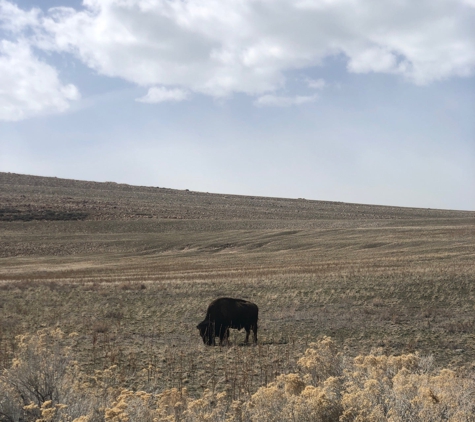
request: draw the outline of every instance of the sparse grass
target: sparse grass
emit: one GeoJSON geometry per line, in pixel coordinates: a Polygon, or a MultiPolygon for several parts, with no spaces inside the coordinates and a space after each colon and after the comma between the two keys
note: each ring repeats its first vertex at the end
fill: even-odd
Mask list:
{"type": "Polygon", "coordinates": [[[79,334],[73,349],[76,359],[89,371],[116,365],[131,382],[138,371],[147,367],[158,388],[187,386],[191,394],[208,386],[210,372],[215,374],[215,388],[224,389],[222,381],[229,378],[229,364],[236,373],[240,373],[235,361],[249,361],[235,354],[250,353],[255,358],[253,347],[241,347],[244,337],[242,332],[231,331],[232,348],[208,348],[203,345],[194,326],[203,318],[208,303],[217,296],[233,296],[251,299],[260,306],[259,353],[269,356],[266,365],[258,360],[250,366],[260,369],[251,377],[253,390],[280,373],[287,373],[293,369],[290,365],[309,343],[324,335],[331,335],[340,347],[350,356],[368,352],[374,347],[381,347],[388,355],[418,351],[434,355],[438,364],[470,368],[475,358],[473,310],[475,305],[475,287],[472,264],[459,265],[456,273],[443,261],[432,261],[429,268],[417,261],[404,265],[400,260],[378,261],[369,266],[367,262],[325,263],[319,262],[312,268],[309,264],[278,273],[264,266],[244,269],[231,268],[227,276],[221,268],[217,274],[203,266],[193,274],[187,262],[182,274],[177,265],[171,273],[162,272],[158,259],[147,266],[120,269],[100,274],[99,281],[91,281],[94,271],[69,272],[67,281],[62,282],[63,272],[28,277],[33,281],[28,288],[23,281],[5,281],[0,292],[0,312],[3,329],[0,349],[12,357],[14,336],[27,332],[33,333],[40,328],[59,327],[67,333],[75,332],[79,334]],[[215,359],[211,369],[208,359],[215,359]],[[121,281],[128,276],[132,281],[121,281]],[[184,374],[177,378],[176,371],[184,374]]]}
{"type": "Polygon", "coordinates": [[[31,201],[37,214],[43,208],[57,212],[67,208],[75,212],[89,212],[85,221],[0,221],[0,367],[9,368],[18,349],[16,335],[35,334],[38,330],[59,328],[67,335],[78,333],[69,339],[70,355],[82,373],[92,377],[97,371],[113,378],[117,387],[158,393],[186,387],[189,400],[223,392],[232,400],[245,400],[272,382],[285,383],[279,375],[299,373],[298,360],[315,340],[331,335],[338,350],[350,359],[378,347],[384,355],[400,355],[417,352],[433,356],[437,365],[451,368],[461,375],[475,370],[475,213],[403,209],[268,198],[230,197],[144,188],[135,192],[132,187],[96,184],[91,191],[76,181],[69,187],[58,182],[58,187],[41,185],[0,186],[0,194],[9,209],[27,209],[31,201]],[[242,297],[260,305],[259,346],[243,346],[244,333],[231,330],[231,347],[204,347],[195,326],[204,316],[208,302],[219,296],[242,297]],[[156,218],[163,208],[182,219],[156,218]],[[89,193],[94,200],[83,204],[89,193]],[[107,372],[113,366],[113,376],[107,372]]]}

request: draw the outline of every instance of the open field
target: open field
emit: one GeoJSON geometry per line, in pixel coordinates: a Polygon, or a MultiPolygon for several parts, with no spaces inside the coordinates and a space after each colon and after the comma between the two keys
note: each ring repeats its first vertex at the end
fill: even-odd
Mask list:
{"type": "Polygon", "coordinates": [[[296,360],[311,342],[328,335],[350,357],[378,347],[388,354],[416,352],[434,355],[436,364],[463,371],[475,369],[475,212],[399,208],[317,201],[220,195],[157,188],[75,181],[0,173],[0,366],[8,366],[15,350],[14,336],[56,326],[66,334],[78,333],[71,342],[73,354],[85,372],[117,365],[126,386],[149,385],[156,389],[187,386],[191,394],[199,394],[204,388],[252,392],[280,374],[296,371],[296,360]],[[245,334],[232,331],[232,347],[205,348],[195,327],[203,318],[209,301],[219,296],[241,297],[256,302],[260,309],[259,347],[240,347],[245,334]]]}

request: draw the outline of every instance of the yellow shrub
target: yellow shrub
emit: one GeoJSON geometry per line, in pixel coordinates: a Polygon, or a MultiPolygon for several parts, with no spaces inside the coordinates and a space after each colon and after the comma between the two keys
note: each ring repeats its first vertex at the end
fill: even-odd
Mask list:
{"type": "Polygon", "coordinates": [[[242,420],[242,406],[241,402],[228,400],[226,393],[222,393],[214,394],[208,390],[206,390],[200,399],[189,401],[186,409],[184,413],[184,417],[187,422],[213,422],[215,421],[238,422],[242,420]]]}
{"type": "Polygon", "coordinates": [[[337,421],[341,410],[339,402],[339,393],[340,383],[337,378],[331,377],[324,381],[320,387],[305,384],[303,380],[296,374],[280,375],[275,382],[266,387],[260,388],[251,398],[247,405],[247,415],[250,420],[256,420],[268,422],[274,422],[290,420],[295,422],[314,421],[337,421]]]}
{"type": "Polygon", "coordinates": [[[246,400],[232,401],[226,393],[217,393],[207,390],[197,399],[189,397],[186,389],[170,389],[157,393],[137,391],[121,387],[122,380],[117,368],[113,366],[90,375],[84,374],[75,362],[69,359],[69,350],[61,346],[62,333],[57,330],[39,332],[37,336],[19,338],[19,352],[8,369],[0,376],[0,413],[5,420],[35,422],[227,422],[408,422],[475,422],[475,377],[471,376],[462,377],[447,368],[436,372],[430,368],[430,360],[415,354],[387,356],[380,351],[350,359],[343,356],[329,337],[310,345],[298,362],[300,373],[281,374],[272,383],[260,388],[246,400]]]}
{"type": "Polygon", "coordinates": [[[154,401],[152,395],[143,391],[135,392],[125,389],[124,388],[110,407],[105,409],[105,422],[127,422],[132,421],[153,422],[158,415],[154,408],[154,401]]]}
{"type": "Polygon", "coordinates": [[[343,358],[336,345],[332,339],[328,337],[324,337],[321,341],[315,343],[311,343],[309,348],[305,351],[304,355],[298,361],[298,365],[306,375],[306,381],[316,386],[320,382],[330,377],[337,377],[341,375],[343,364],[343,358]]]}

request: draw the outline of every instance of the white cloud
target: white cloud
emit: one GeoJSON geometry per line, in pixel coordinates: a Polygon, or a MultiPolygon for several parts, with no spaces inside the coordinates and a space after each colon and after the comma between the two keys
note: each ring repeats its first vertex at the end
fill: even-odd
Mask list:
{"type": "MultiPolygon", "coordinates": [[[[381,2],[364,0],[227,0],[225,8],[219,0],[85,0],[81,9],[62,7],[50,9],[45,15],[36,8],[25,12],[7,0],[0,0],[0,21],[4,28],[42,49],[71,53],[88,66],[103,75],[121,78],[151,90],[138,101],[149,102],[183,100],[186,92],[197,92],[217,97],[226,97],[238,92],[258,97],[257,104],[299,104],[313,100],[310,95],[299,97],[284,97],[276,95],[285,84],[287,71],[302,70],[324,65],[325,58],[334,55],[346,56],[348,71],[359,73],[375,72],[397,74],[416,84],[425,84],[451,77],[472,75],[475,68],[475,16],[472,8],[473,0],[433,0],[381,2]]],[[[323,89],[324,81],[308,81],[308,89],[323,89]]]]}
{"type": "Polygon", "coordinates": [[[268,94],[260,97],[255,101],[255,105],[260,106],[264,106],[287,107],[297,105],[301,105],[307,103],[314,102],[318,97],[317,95],[307,96],[281,96],[268,94]]]}
{"type": "Polygon", "coordinates": [[[40,9],[34,8],[29,11],[24,11],[14,4],[4,0],[0,0],[0,28],[14,32],[20,32],[24,29],[30,27],[37,27],[39,24],[40,9]]]}
{"type": "Polygon", "coordinates": [[[0,40],[0,120],[13,121],[21,120],[39,114],[61,112],[69,109],[69,101],[79,99],[79,93],[76,87],[70,84],[64,85],[60,82],[57,72],[54,68],[34,57],[28,44],[24,42],[13,43],[5,40],[0,40]]]}
{"type": "Polygon", "coordinates": [[[185,2],[177,0],[87,0],[83,10],[60,8],[49,14],[44,21],[44,28],[54,36],[53,47],[73,52],[83,61],[102,74],[120,77],[140,85],[179,85],[192,90],[215,96],[225,96],[237,91],[257,95],[280,88],[285,80],[285,71],[292,69],[301,69],[320,64],[329,54],[344,53],[348,58],[348,69],[353,72],[375,72],[398,73],[417,83],[428,83],[448,77],[472,73],[475,66],[475,24],[467,0],[448,0],[412,2],[407,1],[376,3],[370,0],[302,1],[296,3],[290,0],[230,0],[224,8],[218,0],[192,0],[185,2]]]}
{"type": "Polygon", "coordinates": [[[325,88],[326,84],[325,80],[320,78],[320,79],[315,80],[313,79],[306,79],[307,85],[310,88],[314,89],[321,90],[325,88]]]}
{"type": "Polygon", "coordinates": [[[189,93],[181,89],[167,89],[163,87],[153,87],[149,89],[147,94],[143,97],[137,99],[135,100],[139,102],[150,103],[157,103],[170,101],[174,102],[178,102],[189,99],[189,93]]]}
{"type": "Polygon", "coordinates": [[[383,48],[375,47],[377,48],[365,48],[352,54],[351,58],[348,64],[348,69],[352,72],[358,73],[381,72],[391,73],[398,71],[398,61],[396,55],[389,51],[383,48]]]}

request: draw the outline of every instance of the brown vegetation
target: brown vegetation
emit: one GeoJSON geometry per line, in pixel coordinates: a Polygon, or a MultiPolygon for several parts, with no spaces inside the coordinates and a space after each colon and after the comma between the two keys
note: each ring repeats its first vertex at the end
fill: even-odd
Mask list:
{"type": "MultiPolygon", "coordinates": [[[[70,389],[50,401],[33,402],[31,417],[67,412],[53,406],[89,400],[102,387],[102,408],[132,409],[132,403],[149,403],[141,415],[129,420],[160,420],[160,406],[175,404],[176,415],[195,415],[182,420],[201,420],[197,412],[216,413],[214,420],[231,420],[231,409],[253,420],[270,420],[256,414],[265,404],[296,415],[294,420],[331,420],[336,415],[343,420],[468,420],[463,418],[437,419],[441,403],[468,400],[457,393],[456,385],[465,386],[469,392],[475,356],[475,213],[373,206],[315,201],[221,195],[34,177],[0,173],[0,365],[8,371],[7,394],[18,394],[8,379],[20,379],[22,363],[33,359],[34,366],[43,365],[35,357],[25,358],[22,344],[33,339],[39,330],[59,329],[68,358],[60,387],[70,389]],[[241,297],[257,303],[260,311],[259,346],[244,347],[244,333],[232,332],[230,347],[204,347],[196,327],[211,300],[219,296],[241,297]],[[317,349],[314,360],[323,353],[316,345],[329,335],[337,353],[357,376],[342,372],[318,372],[301,360],[317,349]],[[358,413],[357,404],[371,399],[370,409],[384,407],[384,418],[358,413]],[[453,373],[431,369],[430,376],[419,368],[430,354],[437,365],[450,368],[453,373]],[[375,367],[397,365],[390,377],[376,378],[385,371],[368,372],[371,359],[376,359],[375,367]],[[404,408],[413,419],[403,416],[386,403],[413,403],[404,408]],[[87,387],[76,387],[68,381],[73,369],[87,387]],[[400,366],[398,359],[415,359],[418,365],[400,366]],[[326,409],[309,403],[322,402],[323,393],[330,401],[326,409]],[[366,369],[360,374],[355,368],[361,363],[366,369]]],[[[85,407],[67,418],[93,414],[96,410],[85,407]]]]}
{"type": "Polygon", "coordinates": [[[62,345],[68,341],[60,330],[43,330],[33,336],[22,336],[19,340],[19,351],[11,367],[5,370],[0,378],[0,421],[73,422],[179,421],[268,422],[292,421],[299,422],[321,421],[325,422],[378,421],[404,422],[408,421],[427,422],[441,421],[464,422],[475,420],[475,382],[473,378],[457,374],[449,369],[437,370],[432,367],[432,358],[423,358],[416,353],[397,356],[385,356],[379,348],[369,354],[350,358],[339,351],[337,345],[328,337],[310,344],[298,362],[294,373],[281,374],[253,391],[243,389],[237,397],[231,388],[218,392],[211,385],[197,398],[190,396],[186,387],[181,386],[156,392],[146,380],[146,370],[136,375],[136,379],[141,381],[137,388],[125,388],[115,365],[88,375],[71,360],[69,347],[62,345]]]}

